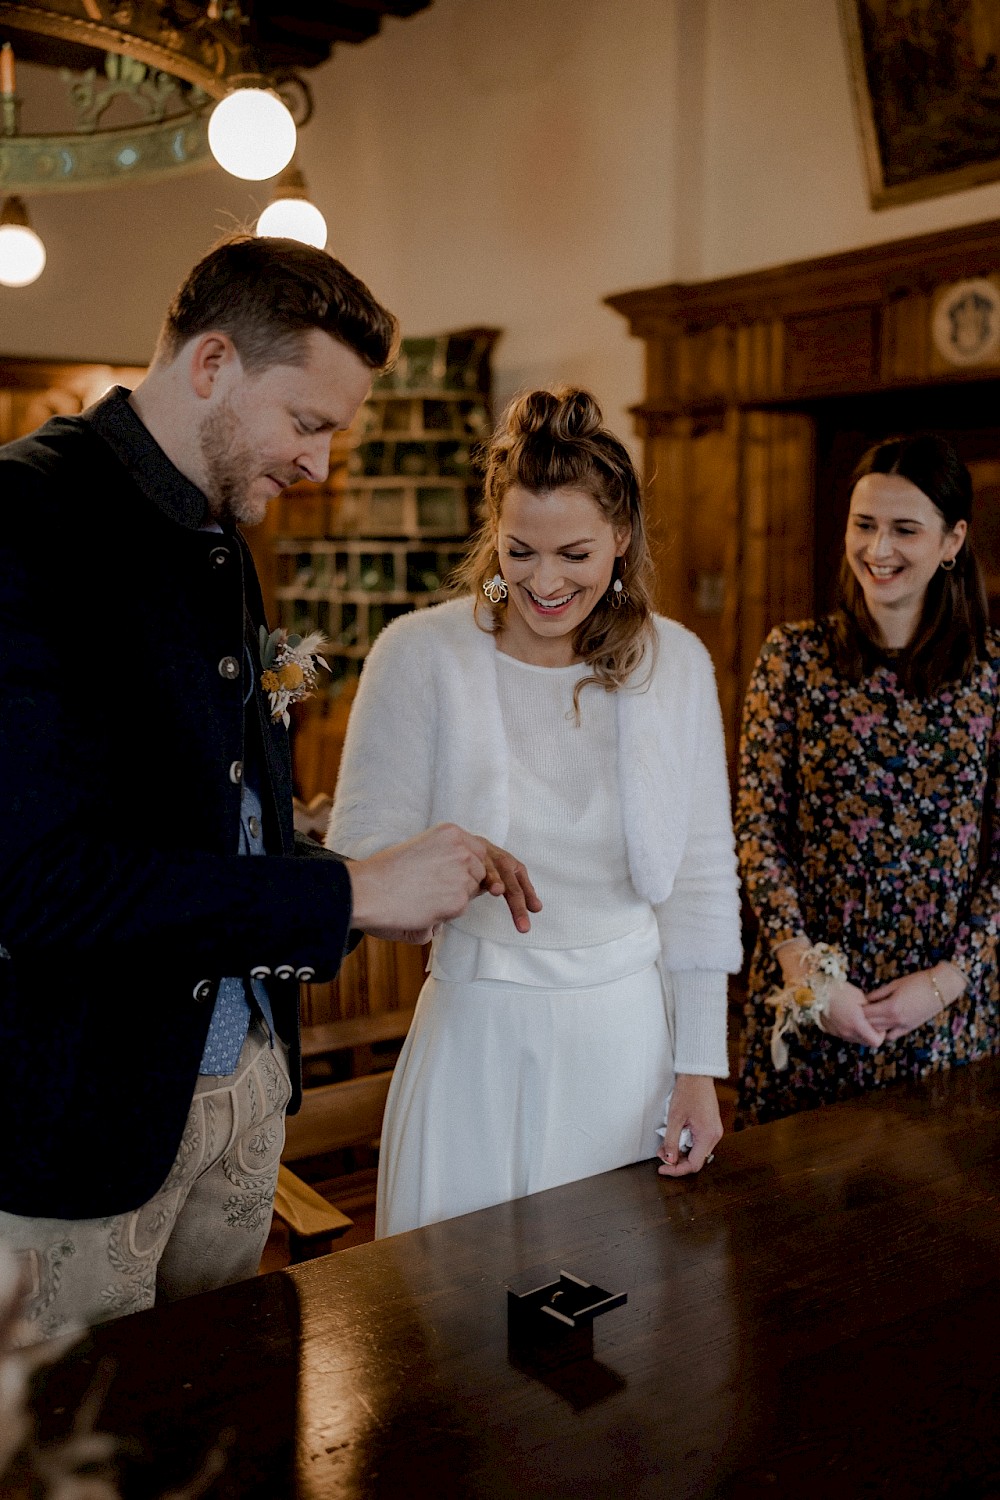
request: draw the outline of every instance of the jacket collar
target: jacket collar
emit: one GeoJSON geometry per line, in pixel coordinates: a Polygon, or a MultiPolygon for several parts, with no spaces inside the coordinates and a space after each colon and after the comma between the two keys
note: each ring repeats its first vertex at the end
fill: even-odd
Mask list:
{"type": "Polygon", "coordinates": [[[112,450],[142,492],[169,519],[189,529],[200,529],[210,517],[204,494],[175,467],[129,403],[130,390],[121,386],[116,386],[83,413],[82,417],[112,450]]]}

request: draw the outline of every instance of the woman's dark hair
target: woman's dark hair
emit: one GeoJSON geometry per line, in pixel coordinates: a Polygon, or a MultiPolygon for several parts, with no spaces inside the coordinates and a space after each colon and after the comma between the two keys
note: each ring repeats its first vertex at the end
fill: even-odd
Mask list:
{"type": "MultiPolygon", "coordinates": [[[[983,579],[967,533],[950,572],[939,567],[927,586],[922,614],[912,641],[894,662],[903,690],[917,698],[935,693],[947,682],[964,680],[984,651],[989,616],[983,579]]],[[[915,485],[933,504],[942,518],[942,529],[947,532],[960,520],[971,521],[972,477],[952,446],[937,434],[890,438],[867,450],[851,475],[851,489],[868,474],[898,475],[915,485]]],[[[833,615],[833,648],[838,667],[854,683],[885,660],[885,647],[861,588],[845,557],[842,563],[839,580],[840,605],[833,615]]]]}

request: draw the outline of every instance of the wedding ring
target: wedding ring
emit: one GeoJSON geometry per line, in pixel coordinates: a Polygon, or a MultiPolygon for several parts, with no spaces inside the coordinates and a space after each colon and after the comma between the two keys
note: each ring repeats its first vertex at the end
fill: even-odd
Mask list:
{"type": "Polygon", "coordinates": [[[709,1165],[714,1161],[715,1157],[714,1153],[709,1153],[706,1158],[704,1165],[709,1165]]]}

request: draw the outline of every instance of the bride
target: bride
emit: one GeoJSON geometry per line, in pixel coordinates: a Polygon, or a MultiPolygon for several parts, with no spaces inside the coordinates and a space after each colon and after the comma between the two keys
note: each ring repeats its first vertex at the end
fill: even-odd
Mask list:
{"type": "Polygon", "coordinates": [[[381,633],[367,661],[349,725],[327,842],[343,854],[361,858],[443,821],[454,821],[518,851],[538,893],[541,907],[514,932],[503,903],[480,900],[434,935],[428,976],[389,1091],[380,1156],[376,1234],[396,1233],[653,1156],[664,1120],[660,1173],[673,1176],[700,1171],[722,1134],[713,1078],[726,1075],[726,975],[740,966],[738,899],[722,729],[708,653],[686,629],[650,611],[652,573],[638,480],[626,448],[605,427],[594,399],[582,390],[535,391],[515,402],[488,450],[483,524],[460,573],[466,596],[404,616],[381,633]]]}

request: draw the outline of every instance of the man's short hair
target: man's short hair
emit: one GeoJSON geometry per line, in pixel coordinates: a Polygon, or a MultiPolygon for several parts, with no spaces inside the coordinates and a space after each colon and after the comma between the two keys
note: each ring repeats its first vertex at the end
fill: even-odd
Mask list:
{"type": "Polygon", "coordinates": [[[288,239],[240,234],[222,240],[195,265],[173,298],[159,336],[156,357],[169,363],[188,340],[214,330],[229,335],[245,368],[253,373],[277,364],[300,364],[304,359],[305,337],[311,328],[327,333],[355,352],[372,370],[384,370],[395,352],[398,322],[375,298],[364,283],[327,252],[288,239]]]}

